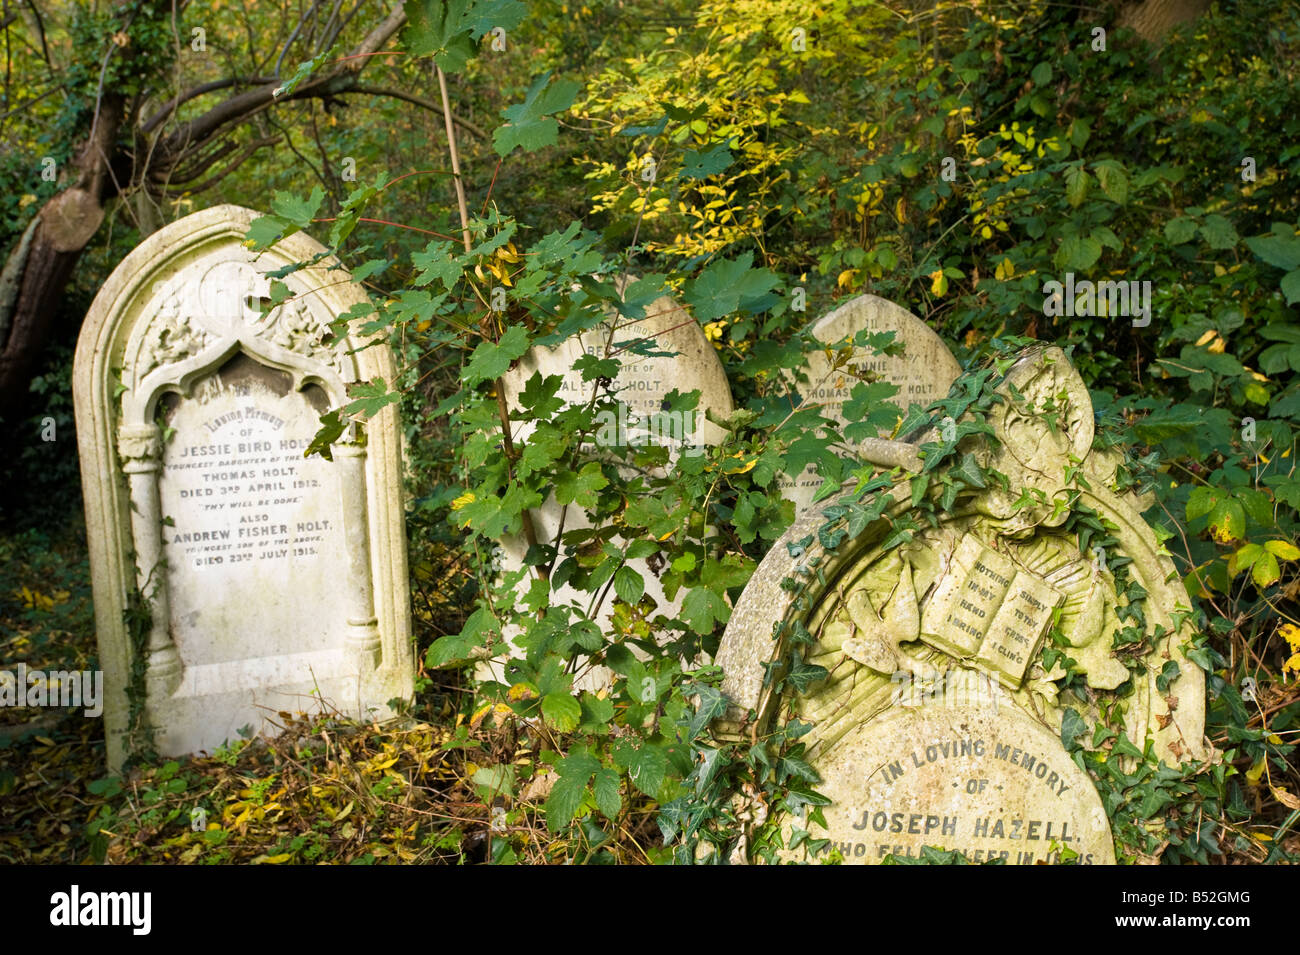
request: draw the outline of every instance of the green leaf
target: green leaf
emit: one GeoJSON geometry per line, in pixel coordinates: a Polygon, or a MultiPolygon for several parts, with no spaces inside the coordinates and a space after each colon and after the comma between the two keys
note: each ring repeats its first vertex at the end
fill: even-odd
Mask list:
{"type": "Polygon", "coordinates": [[[486,381],[493,380],[499,377],[510,367],[511,363],[521,357],[528,349],[527,333],[523,327],[518,325],[509,327],[498,342],[482,342],[475,349],[462,372],[462,379],[468,388],[486,381]]]}
{"type": "Polygon", "coordinates": [[[782,282],[776,274],[765,268],[752,268],[753,254],[748,252],[733,260],[716,259],[692,282],[688,283],[685,300],[692,308],[697,321],[703,323],[712,322],[719,318],[731,316],[738,311],[754,312],[769,307],[778,300],[770,291],[782,282]]]}
{"type": "Polygon", "coordinates": [[[790,671],[787,676],[788,681],[801,693],[805,693],[810,685],[825,679],[829,674],[825,668],[819,665],[805,663],[800,653],[794,652],[790,671]]]}
{"type": "Polygon", "coordinates": [[[1263,545],[1266,550],[1282,560],[1300,560],[1300,549],[1294,544],[1288,541],[1275,539],[1267,541],[1263,545]]]}
{"type": "Polygon", "coordinates": [[[542,714],[545,720],[561,732],[570,732],[578,727],[582,713],[581,703],[569,693],[564,691],[556,691],[543,697],[541,705],[542,714]]]}
{"type": "Polygon", "coordinates": [[[1245,532],[1245,510],[1240,502],[1230,499],[1219,500],[1210,513],[1209,526],[1212,535],[1216,541],[1226,544],[1236,540],[1243,540],[1245,532]]]}
{"type": "Polygon", "coordinates": [[[635,605],[641,598],[645,589],[644,581],[641,574],[624,564],[614,575],[614,589],[619,599],[630,605],[635,605]]]}
{"type": "Polygon", "coordinates": [[[557,779],[547,800],[546,807],[547,827],[552,831],[557,831],[572,821],[581,803],[591,777],[602,768],[600,762],[587,750],[578,748],[556,764],[557,779]]]}
{"type": "Polygon", "coordinates": [[[1289,273],[1282,278],[1280,287],[1284,295],[1288,305],[1294,304],[1300,300],[1300,268],[1289,273]]]}
{"type": "Polygon", "coordinates": [[[492,28],[498,26],[508,30],[522,22],[527,12],[526,5],[515,0],[407,0],[405,7],[407,23],[402,35],[408,51],[415,56],[432,55],[436,64],[447,72],[460,72],[477,50],[477,41],[492,28]]]}
{"type": "Polygon", "coordinates": [[[350,396],[355,399],[342,409],[347,416],[360,415],[366,418],[372,418],[387,406],[401,400],[401,392],[389,392],[385,381],[381,378],[377,378],[372,382],[362,382],[352,385],[349,390],[350,396]]]}
{"type": "Polygon", "coordinates": [[[1270,586],[1280,579],[1280,568],[1275,554],[1263,549],[1251,566],[1251,575],[1256,587],[1263,588],[1270,586]]]}
{"type": "Polygon", "coordinates": [[[603,767],[596,771],[593,788],[597,807],[604,816],[611,820],[616,820],[622,807],[622,800],[620,790],[620,779],[618,773],[611,768],[603,767]]]}
{"type": "Polygon", "coordinates": [[[1127,173],[1121,164],[1113,160],[1103,160],[1092,164],[1103,192],[1110,200],[1119,205],[1123,205],[1127,199],[1129,186],[1127,173]]]}
{"type": "Polygon", "coordinates": [[[493,141],[496,152],[503,157],[517,147],[529,152],[554,144],[558,135],[558,123],[551,115],[571,108],[581,84],[570,80],[559,80],[548,86],[551,75],[549,71],[536,79],[528,91],[523,103],[508,107],[502,111],[508,123],[494,131],[493,141]]]}
{"type": "Polygon", "coordinates": [[[557,476],[555,487],[556,499],[562,506],[575,503],[584,508],[594,508],[598,502],[597,492],[608,485],[608,481],[597,462],[588,462],[577,474],[567,471],[557,476]]]}
{"type": "Polygon", "coordinates": [[[412,264],[419,271],[413,280],[413,284],[420,286],[428,284],[436,277],[445,288],[450,291],[461,276],[462,268],[451,255],[452,243],[445,240],[431,240],[423,251],[412,252],[412,264]]]}
{"type": "Polygon", "coordinates": [[[714,144],[704,151],[686,150],[679,176],[684,179],[705,179],[722,171],[732,164],[734,158],[729,148],[730,140],[714,144]]]}
{"type": "Polygon", "coordinates": [[[721,596],[705,586],[699,586],[691,589],[684,599],[682,606],[681,617],[695,632],[706,636],[712,633],[718,622],[725,623],[730,619],[730,608],[721,596]]]}
{"type": "Polygon", "coordinates": [[[1092,267],[1100,258],[1102,251],[1102,244],[1094,238],[1075,235],[1069,235],[1064,237],[1054,259],[1055,263],[1058,268],[1070,271],[1083,271],[1092,267]]]}
{"type": "Polygon", "coordinates": [[[1090,187],[1091,178],[1083,167],[1082,163],[1077,163],[1068,167],[1065,174],[1066,188],[1066,197],[1071,208],[1078,208],[1086,198],[1090,187]]]}
{"type": "Polygon", "coordinates": [[[1082,747],[1077,738],[1087,732],[1087,727],[1079,713],[1071,707],[1066,707],[1063,712],[1061,735],[1061,741],[1067,752],[1074,752],[1082,747]]]}
{"type": "Polygon", "coordinates": [[[1235,247],[1239,240],[1238,234],[1230,221],[1222,215],[1212,214],[1204,218],[1199,228],[1200,233],[1210,247],[1216,250],[1229,250],[1235,247]]]}
{"type": "Polygon", "coordinates": [[[660,746],[647,743],[630,751],[625,766],[631,780],[638,790],[652,799],[657,799],[661,791],[668,772],[668,762],[667,755],[660,746]]]}
{"type": "Polygon", "coordinates": [[[1269,264],[1288,272],[1300,269],[1300,235],[1296,235],[1293,228],[1281,223],[1274,223],[1273,234],[1260,237],[1246,238],[1245,243],[1256,256],[1269,264]]]}
{"type": "Polygon", "coordinates": [[[1194,220],[1188,217],[1177,217],[1166,222],[1163,231],[1165,239],[1173,245],[1183,244],[1192,241],[1196,234],[1196,224],[1194,220]]]}

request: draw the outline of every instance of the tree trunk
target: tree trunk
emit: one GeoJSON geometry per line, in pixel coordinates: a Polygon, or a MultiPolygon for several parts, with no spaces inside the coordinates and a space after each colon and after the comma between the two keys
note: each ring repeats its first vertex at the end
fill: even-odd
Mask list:
{"type": "MultiPolygon", "coordinates": [[[[195,180],[219,159],[227,159],[227,168],[207,181],[212,184],[268,140],[258,141],[239,151],[232,143],[204,153],[205,148],[262,110],[288,100],[315,97],[329,99],[358,88],[357,79],[369,60],[405,23],[404,6],[398,2],[336,69],[308,79],[292,93],[277,98],[278,78],[259,78],[247,81],[230,78],[182,93],[138,127],[144,137],[166,125],[178,104],[214,89],[252,86],[159,137],[153,148],[142,140],[134,145],[133,155],[150,157],[148,168],[133,168],[130,155],[119,148],[119,133],[126,118],[127,103],[121,94],[101,90],[92,127],[64,181],[72,185],[45,203],[34,218],[34,232],[15,243],[0,274],[0,416],[14,409],[25,394],[75,265],[105,216],[105,203],[118,196],[116,182],[129,183],[143,191],[159,183],[195,180]]],[[[150,207],[140,221],[146,232],[159,226],[151,195],[139,195],[139,202],[150,207]]]]}
{"type": "Polygon", "coordinates": [[[28,386],[36,361],[42,352],[67,284],[80,255],[95,234],[104,217],[105,184],[112,180],[107,171],[125,106],[123,98],[112,94],[102,97],[99,113],[90,135],[73,164],[72,187],[50,198],[35,216],[36,226],[28,244],[19,239],[11,253],[4,272],[13,276],[18,290],[7,315],[8,335],[0,352],[0,413],[16,406],[28,386]]]}

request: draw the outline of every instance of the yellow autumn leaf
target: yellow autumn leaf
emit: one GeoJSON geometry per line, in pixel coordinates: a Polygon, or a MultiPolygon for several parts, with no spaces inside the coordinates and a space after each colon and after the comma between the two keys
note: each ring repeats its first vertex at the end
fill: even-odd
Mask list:
{"type": "Polygon", "coordinates": [[[840,273],[837,279],[837,286],[841,288],[849,287],[858,274],[858,269],[849,269],[840,273]]]}
{"type": "Polygon", "coordinates": [[[494,704],[488,702],[474,712],[471,717],[470,724],[472,728],[477,728],[483,719],[493,708],[494,704]]]}
{"type": "Polygon", "coordinates": [[[476,497],[474,492],[470,491],[456,498],[452,504],[452,510],[455,511],[459,510],[471,503],[475,501],[476,497]]]}
{"type": "Polygon", "coordinates": [[[1014,265],[1009,258],[1004,257],[998,264],[995,271],[995,276],[998,280],[1003,281],[1013,278],[1015,270],[1014,265]]]}
{"type": "Polygon", "coordinates": [[[1300,626],[1290,623],[1285,623],[1280,626],[1279,633],[1287,642],[1293,651],[1300,651],[1300,626]]]}
{"type": "Polygon", "coordinates": [[[931,280],[931,294],[941,298],[945,294],[948,288],[948,280],[942,269],[930,273],[929,277],[931,280]]]}
{"type": "Polygon", "coordinates": [[[510,687],[508,694],[508,698],[512,701],[518,701],[536,698],[537,692],[527,685],[522,683],[517,683],[510,687]]]}
{"type": "Polygon", "coordinates": [[[1296,653],[1283,664],[1283,673],[1290,672],[1300,675],[1300,653],[1296,653]]]}
{"type": "Polygon", "coordinates": [[[1217,337],[1217,332],[1213,328],[1203,333],[1197,341],[1196,344],[1197,347],[1205,345],[1217,337]]]}
{"type": "Polygon", "coordinates": [[[1245,773],[1246,777],[1252,785],[1257,785],[1265,770],[1266,764],[1266,760],[1262,757],[1254,766],[1245,773]]]}

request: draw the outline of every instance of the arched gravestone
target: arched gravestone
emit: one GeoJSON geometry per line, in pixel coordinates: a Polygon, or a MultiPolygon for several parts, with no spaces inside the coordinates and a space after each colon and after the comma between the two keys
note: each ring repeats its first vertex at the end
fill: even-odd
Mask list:
{"type": "MultiPolygon", "coordinates": [[[[516,410],[520,394],[533,374],[563,378],[558,396],[571,405],[590,401],[594,385],[572,369],[574,362],[584,354],[604,355],[610,341],[623,365],[608,389],[626,406],[627,414],[610,423],[609,434],[622,443],[653,444],[668,447],[674,455],[721,442],[725,432],[704,417],[706,410],[725,420],[734,410],[729,384],[717,354],[694,319],[670,297],[664,295],[645,306],[645,316],[638,320],[618,319],[611,340],[608,321],[553,347],[536,346],[502,377],[508,405],[516,410]],[[666,396],[673,390],[684,393],[700,390],[696,412],[683,419],[670,418],[660,413],[666,396]],[[656,356],[639,356],[625,346],[637,340],[652,342],[656,356]]],[[[563,519],[566,532],[592,526],[583,508],[574,503],[564,509],[552,497],[531,512],[539,541],[552,543],[563,519]]],[[[657,603],[657,612],[673,616],[679,611],[682,597],[669,602],[659,581],[665,567],[648,557],[627,561],[645,580],[645,597],[657,603]]],[[[522,569],[529,544],[522,535],[506,535],[501,542],[501,566],[504,574],[522,569]]],[[[577,604],[585,610],[591,597],[564,585],[550,592],[551,605],[577,604]]],[[[580,676],[577,686],[597,689],[607,680],[607,670],[598,667],[580,676]]],[[[608,596],[595,618],[598,625],[608,633],[614,601],[608,596]]],[[[480,667],[480,678],[500,677],[501,667],[480,667]]],[[[512,434],[516,444],[526,445],[529,431],[521,429],[512,434]]],[[[519,584],[521,592],[529,586],[528,577],[519,584]]],[[[505,634],[512,642],[517,633],[505,634]]]]}
{"type": "MultiPolygon", "coordinates": [[[[832,800],[824,811],[831,845],[854,863],[878,862],[886,854],[918,856],[922,845],[962,850],[971,858],[1037,863],[1067,848],[1085,862],[1108,863],[1114,859],[1108,822],[1089,777],[1069,759],[1060,737],[1066,706],[1081,713],[1089,742],[1103,701],[1122,714],[1127,734],[1140,751],[1150,738],[1157,757],[1171,764],[1205,758],[1203,673],[1183,656],[1190,602],[1172,565],[1135,507],[1132,495],[1115,491],[1115,456],[1093,452],[1093,412],[1086,387],[1058,348],[1025,353],[1007,372],[986,415],[996,441],[976,432],[960,438],[957,454],[929,472],[930,495],[956,476],[966,491],[935,510],[936,525],[920,518],[909,539],[895,534],[894,523],[916,510],[907,474],[881,492],[882,516],[836,532],[818,507],[807,511],[765,557],[736,605],[715,661],[724,671],[729,710],[714,728],[723,737],[745,736],[789,715],[811,723],[806,757],[824,779],[817,789],[832,800]],[[1113,543],[1083,554],[1068,515],[1085,507],[1105,520],[1113,543]],[[765,681],[765,664],[783,661],[775,676],[787,671],[795,649],[804,665],[820,666],[804,695],[765,681]],[[1091,705],[1059,691],[1067,672],[1047,649],[1062,650],[1086,682],[1091,705]],[[1006,474],[1008,485],[968,483],[972,464],[1006,474]],[[1129,593],[1141,597],[1128,580],[1145,590],[1141,616],[1129,616],[1129,593]],[[1156,681],[1170,661],[1178,665],[1178,676],[1162,690],[1156,681]],[[1128,626],[1125,647],[1117,654],[1114,638],[1128,626]],[[1133,676],[1130,695],[1112,693],[1133,676]]],[[[934,429],[914,445],[896,444],[885,457],[921,472],[920,445],[940,439],[934,429]]],[[[954,385],[979,390],[976,372],[954,385]]]]}
{"type": "Polygon", "coordinates": [[[327,348],[325,325],[367,297],[330,258],[282,278],[295,297],[261,315],[271,287],[266,272],[325,253],[323,246],[299,232],[257,257],[243,246],[245,233],[256,212],[223,205],[186,217],[152,235],[124,259],[96,296],[80,333],[74,368],[74,390],[100,659],[105,672],[107,757],[113,771],[148,732],[165,756],[213,749],[247,726],[270,731],[277,712],[335,708],[360,718],[389,714],[389,702],[412,694],[413,675],[398,432],[394,408],[348,430],[333,450],[334,461],[303,457],[324,410],[346,403],[345,383],[377,376],[393,380],[392,358],[386,347],[351,337],[327,348]],[[132,628],[123,619],[138,587],[148,619],[134,612],[132,628]]]}
{"type": "MultiPolygon", "coordinates": [[[[917,317],[897,304],[874,295],[864,294],[844,303],[813,323],[811,336],[828,347],[808,352],[802,370],[807,383],[792,383],[792,388],[812,405],[819,405],[823,416],[837,423],[842,428],[850,423],[842,410],[856,383],[866,380],[882,380],[898,386],[898,393],[889,399],[905,416],[912,403],[924,407],[945,396],[962,369],[938,335],[917,317]],[[837,368],[830,346],[852,340],[860,331],[875,332],[893,331],[897,342],[905,346],[902,354],[896,356],[876,354],[865,348],[856,348],[847,365],[837,368]]],[[[777,486],[784,497],[795,502],[797,512],[810,504],[823,482],[811,466],[796,478],[781,475],[777,486]]]]}

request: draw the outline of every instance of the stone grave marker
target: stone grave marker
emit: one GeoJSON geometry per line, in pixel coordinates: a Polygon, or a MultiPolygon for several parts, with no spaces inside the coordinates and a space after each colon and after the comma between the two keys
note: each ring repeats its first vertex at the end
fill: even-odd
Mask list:
{"type": "MultiPolygon", "coordinates": [[[[646,358],[624,349],[618,356],[623,363],[611,389],[627,409],[608,429],[620,442],[653,444],[668,447],[675,453],[690,453],[691,448],[721,442],[725,432],[704,417],[706,409],[725,420],[734,410],[728,380],[714,349],[687,310],[666,295],[645,306],[645,316],[637,321],[621,318],[613,333],[615,350],[637,339],[652,339],[655,351],[672,354],[646,358]],[[684,393],[699,389],[697,409],[678,420],[661,414],[664,397],[674,390],[684,393]]],[[[553,347],[536,346],[503,376],[508,405],[517,409],[517,397],[534,374],[564,378],[558,396],[571,405],[589,401],[595,383],[584,382],[572,365],[583,354],[604,354],[610,330],[607,322],[553,347]]],[[[552,497],[531,512],[539,540],[553,541],[563,513],[565,531],[591,527],[583,508],[575,504],[564,509],[552,497]]],[[[664,568],[651,558],[633,558],[627,564],[640,573],[645,582],[645,595],[658,605],[655,613],[676,614],[682,598],[669,602],[659,581],[664,568]]],[[[508,535],[501,540],[501,571],[508,573],[523,567],[528,545],[522,535],[508,535]]],[[[552,606],[576,602],[585,610],[591,597],[565,585],[551,591],[552,606]]],[[[601,668],[593,668],[575,683],[582,688],[600,687],[609,675],[601,668]]],[[[607,598],[595,620],[603,628],[609,628],[613,598],[607,598]]],[[[528,431],[522,428],[512,435],[517,444],[527,444],[528,431]]],[[[500,666],[480,668],[480,679],[492,672],[500,677],[500,666]]],[[[529,585],[525,577],[520,590],[529,585]]]]}
{"type": "Polygon", "coordinates": [[[360,718],[390,715],[389,701],[411,696],[413,677],[398,425],[392,406],[363,425],[351,424],[329,460],[303,457],[325,410],[346,403],[345,383],[377,376],[394,380],[388,348],[353,337],[327,348],[325,326],[367,296],[332,259],[283,277],[293,298],[261,314],[271,290],[266,273],[325,251],[301,232],[256,257],[242,243],[256,212],[225,205],[186,217],[153,234],[123,260],[94,299],[80,335],[74,366],[74,391],[100,660],[105,673],[108,759],[112,771],[149,735],[164,756],[211,751],[246,727],[270,732],[280,712],[332,708],[360,718]],[[129,625],[124,617],[135,593],[144,599],[129,625]]]}
{"type": "MultiPolygon", "coordinates": [[[[910,479],[881,490],[883,513],[834,539],[821,508],[808,508],[763,560],[735,607],[718,653],[729,709],[714,731],[733,739],[792,715],[812,724],[806,757],[822,777],[828,832],[812,826],[812,838],[827,837],[848,863],[876,863],[887,855],[918,856],[923,846],[960,850],[973,860],[1114,862],[1109,822],[1090,778],[1073,763],[1060,737],[1067,706],[1080,715],[1087,746],[1103,702],[1122,713],[1128,736],[1139,751],[1151,740],[1157,757],[1172,765],[1206,757],[1204,673],[1180,649],[1190,636],[1189,600],[1174,567],[1128,495],[1115,490],[1113,456],[1093,453],[1093,410],[1086,387],[1059,348],[1025,352],[996,387],[1004,400],[987,413],[997,441],[976,433],[964,438],[957,455],[930,471],[932,489],[970,462],[1005,473],[1009,487],[973,485],[946,508],[933,490],[938,526],[921,517],[909,539],[900,540],[893,523],[913,510],[910,479]],[[824,667],[802,694],[764,681],[765,663],[790,661],[797,650],[803,665],[824,667]],[[1114,528],[1107,548],[1091,547],[1067,524],[1073,509],[1089,508],[1114,528]],[[1115,650],[1115,636],[1125,627],[1151,647],[1132,670],[1115,650]],[[1062,690],[1066,657],[1087,685],[1090,703],[1062,690]],[[1129,600],[1142,600],[1142,616],[1128,615],[1129,600]],[[1132,693],[1115,694],[1131,678],[1132,693]]],[[[893,457],[919,473],[918,447],[899,442],[893,457]]],[[[779,820],[787,836],[800,819],[779,820]]]]}
{"type": "MultiPolygon", "coordinates": [[[[856,348],[847,366],[836,370],[828,347],[809,351],[802,368],[807,383],[791,383],[792,389],[812,404],[820,405],[823,416],[843,426],[849,423],[842,410],[855,384],[872,375],[896,385],[900,391],[890,399],[905,416],[910,404],[925,406],[944,397],[962,369],[940,337],[921,320],[897,304],[874,295],[865,294],[849,300],[816,321],[810,330],[814,338],[828,346],[852,339],[859,331],[880,332],[892,330],[905,351],[899,356],[879,355],[865,348],[856,348]]],[[[810,504],[823,482],[810,465],[796,480],[782,474],[777,485],[783,496],[795,503],[797,512],[810,504]]]]}

